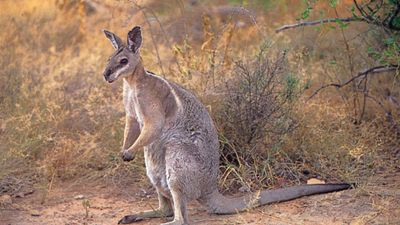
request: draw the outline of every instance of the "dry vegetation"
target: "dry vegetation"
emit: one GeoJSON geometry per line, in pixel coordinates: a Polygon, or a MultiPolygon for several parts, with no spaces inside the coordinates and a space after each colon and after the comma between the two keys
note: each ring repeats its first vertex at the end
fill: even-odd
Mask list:
{"type": "MultiPolygon", "coordinates": [[[[375,75],[359,82],[368,82],[369,92],[375,100],[368,98],[353,85],[341,88],[327,88],[311,99],[305,101],[320,85],[346,80],[359,71],[377,65],[368,48],[372,47],[378,51],[385,48],[381,41],[387,33],[372,25],[352,22],[347,28],[332,24],[286,31],[276,35],[274,29],[283,24],[293,22],[304,11],[290,7],[292,0],[243,2],[246,9],[240,7],[240,1],[175,1],[168,3],[157,1],[74,1],[1,1],[0,25],[2,30],[0,37],[0,193],[13,193],[12,181],[26,180],[47,192],[55,182],[99,180],[116,184],[139,181],[147,182],[141,157],[130,163],[123,163],[119,156],[123,134],[124,113],[121,98],[121,83],[107,85],[100,74],[112,49],[100,29],[106,28],[122,35],[134,25],[142,25],[144,32],[143,60],[148,69],[177,82],[192,90],[207,105],[219,129],[221,144],[221,189],[226,191],[253,190],[261,188],[286,186],[303,182],[312,177],[330,181],[345,181],[366,184],[370,177],[399,172],[400,144],[396,125],[400,123],[400,92],[398,71],[375,75]],[[388,112],[392,120],[388,121],[388,112]]],[[[321,0],[310,15],[318,18],[319,9],[327,16],[350,15],[349,9],[352,1],[344,1],[334,9],[321,0]]],[[[388,60],[399,60],[398,53],[388,60]]]]}

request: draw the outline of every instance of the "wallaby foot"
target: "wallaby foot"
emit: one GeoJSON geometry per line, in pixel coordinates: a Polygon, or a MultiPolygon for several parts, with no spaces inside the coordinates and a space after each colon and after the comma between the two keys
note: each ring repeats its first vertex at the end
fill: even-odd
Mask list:
{"type": "Polygon", "coordinates": [[[171,221],[171,222],[160,224],[161,225],[188,225],[188,223],[182,223],[182,221],[171,221]]]}
{"type": "Polygon", "coordinates": [[[162,195],[159,191],[157,191],[158,195],[159,204],[159,208],[155,210],[149,210],[141,212],[137,214],[128,215],[124,216],[121,220],[119,220],[118,224],[128,224],[140,221],[147,218],[153,218],[172,217],[173,215],[173,211],[171,201],[167,198],[162,195]]]}
{"type": "Polygon", "coordinates": [[[125,216],[117,222],[119,223],[117,224],[128,224],[140,221],[144,219],[145,218],[138,216],[140,215],[127,215],[125,216]]]}
{"type": "Polygon", "coordinates": [[[162,224],[163,225],[186,225],[190,223],[188,223],[187,206],[187,202],[186,198],[181,192],[177,191],[171,190],[172,200],[173,198],[174,212],[174,220],[170,222],[162,224]]]}
{"type": "Polygon", "coordinates": [[[165,210],[157,209],[155,210],[150,210],[141,212],[137,214],[128,215],[124,216],[121,220],[119,220],[118,224],[128,224],[140,221],[147,218],[157,218],[168,217],[172,217],[173,215],[172,211],[170,212],[165,212],[165,210]]]}

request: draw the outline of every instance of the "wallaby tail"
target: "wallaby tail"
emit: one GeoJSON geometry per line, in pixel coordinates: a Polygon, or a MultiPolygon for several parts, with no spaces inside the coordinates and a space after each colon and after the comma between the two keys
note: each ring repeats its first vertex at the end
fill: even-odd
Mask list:
{"type": "Polygon", "coordinates": [[[222,214],[231,214],[240,212],[249,209],[263,205],[273,203],[286,201],[309,195],[319,194],[338,191],[352,188],[351,184],[341,183],[339,184],[318,184],[304,185],[273,190],[265,190],[252,193],[239,197],[228,197],[223,195],[217,191],[212,194],[209,199],[207,203],[208,208],[211,213],[222,214]]]}

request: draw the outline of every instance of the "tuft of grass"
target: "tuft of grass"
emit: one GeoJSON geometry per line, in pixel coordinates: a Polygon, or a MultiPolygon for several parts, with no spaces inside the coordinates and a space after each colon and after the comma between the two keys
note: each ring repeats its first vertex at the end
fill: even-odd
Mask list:
{"type": "Polygon", "coordinates": [[[283,172],[280,176],[285,177],[292,176],[281,170],[275,170],[279,159],[288,159],[280,150],[283,139],[293,131],[295,123],[291,117],[292,106],[295,102],[299,93],[298,81],[288,70],[285,51],[273,58],[269,56],[272,51],[264,44],[252,60],[238,61],[232,71],[233,79],[226,83],[226,92],[222,100],[222,107],[216,116],[221,140],[221,151],[223,166],[222,183],[224,187],[232,187],[232,181],[242,188],[252,190],[276,184],[276,175],[283,172]],[[230,178],[231,182],[227,182],[230,178]]]}

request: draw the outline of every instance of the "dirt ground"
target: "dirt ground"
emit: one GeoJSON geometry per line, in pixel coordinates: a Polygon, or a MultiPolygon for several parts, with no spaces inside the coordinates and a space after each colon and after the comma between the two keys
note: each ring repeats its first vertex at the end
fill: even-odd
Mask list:
{"type": "MultiPolygon", "coordinates": [[[[208,224],[212,225],[227,224],[336,224],[400,224],[400,177],[398,173],[390,176],[379,176],[368,182],[369,185],[355,189],[333,193],[300,198],[292,201],[260,207],[251,211],[233,215],[210,215],[197,203],[191,203],[189,212],[191,224],[208,224]]],[[[149,188],[145,189],[134,186],[124,188],[101,185],[75,185],[65,183],[53,188],[42,204],[43,193],[36,191],[32,194],[22,197],[12,199],[12,203],[3,206],[0,210],[0,225],[61,224],[69,225],[78,224],[90,224],[103,225],[116,224],[121,217],[138,211],[157,207],[156,194],[149,188]]],[[[171,218],[164,219],[153,219],[134,223],[138,225],[157,224],[166,221],[171,218]]]]}

